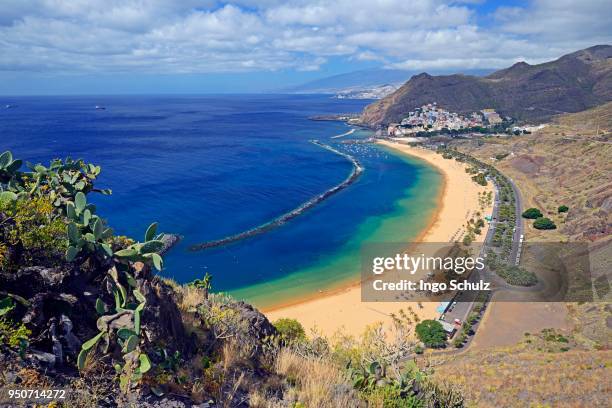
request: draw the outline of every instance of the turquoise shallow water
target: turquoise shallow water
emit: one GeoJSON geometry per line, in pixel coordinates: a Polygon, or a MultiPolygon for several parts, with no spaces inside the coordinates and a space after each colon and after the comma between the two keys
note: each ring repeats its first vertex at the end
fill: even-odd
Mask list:
{"type": "Polygon", "coordinates": [[[377,147],[375,148],[389,154],[393,161],[400,160],[410,167],[413,179],[405,186],[397,186],[402,195],[392,205],[386,213],[365,218],[348,241],[333,253],[319,258],[316,263],[280,278],[239,289],[230,292],[235,298],[246,299],[264,308],[276,306],[319,295],[321,292],[332,291],[356,282],[359,278],[361,269],[361,247],[370,243],[397,243],[414,241],[428,226],[435,211],[442,183],[442,176],[437,170],[415,158],[401,156],[389,149],[377,147]]]}
{"type": "Polygon", "coordinates": [[[367,242],[407,241],[416,236],[426,225],[433,210],[441,179],[435,170],[416,160],[402,157],[377,146],[341,144],[343,140],[369,137],[370,133],[362,129],[335,139],[350,129],[343,123],[308,120],[311,115],[358,112],[370,101],[332,99],[325,95],[209,95],[205,96],[138,96],[44,97],[2,98],[0,105],[12,104],[15,108],[0,110],[0,150],[11,149],[15,156],[31,162],[47,162],[54,157],[80,157],[103,166],[98,186],[113,189],[113,195],[91,197],[117,233],[141,238],[150,222],[158,221],[162,231],[180,234],[184,240],[165,257],[164,275],[183,283],[212,273],[214,290],[227,292],[263,307],[337,287],[357,279],[359,272],[359,247],[367,242]],[[293,209],[341,182],[350,174],[352,165],[346,158],[311,143],[311,139],[317,139],[355,157],[366,168],[356,182],[281,226],[262,234],[224,246],[195,252],[188,250],[192,245],[233,235],[265,223],[293,209]],[[95,105],[106,106],[105,110],[94,110],[95,105]]]}

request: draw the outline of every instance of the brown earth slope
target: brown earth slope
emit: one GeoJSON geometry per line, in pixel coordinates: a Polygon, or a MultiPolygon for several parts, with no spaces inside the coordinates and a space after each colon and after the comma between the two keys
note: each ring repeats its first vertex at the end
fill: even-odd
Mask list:
{"type": "MultiPolygon", "coordinates": [[[[438,378],[447,379],[461,386],[470,407],[582,407],[609,406],[612,391],[611,368],[612,309],[609,293],[597,302],[575,303],[491,303],[470,347],[464,353],[432,357],[430,362],[438,378]]],[[[538,207],[559,226],[555,231],[537,231],[526,222],[526,241],[581,241],[590,243],[591,271],[598,276],[609,276],[610,252],[612,245],[612,147],[610,140],[612,128],[612,102],[583,112],[555,117],[548,126],[530,135],[486,138],[453,142],[453,146],[493,165],[516,182],[521,191],[525,207],[538,207]],[[564,204],[570,208],[568,213],[558,214],[557,207],[564,204]]]]}
{"type": "Polygon", "coordinates": [[[366,124],[374,127],[400,121],[410,111],[424,104],[436,102],[450,111],[467,113],[485,108],[493,108],[505,115],[521,120],[538,121],[547,119],[556,114],[581,111],[612,100],[612,45],[600,45],[566,55],[554,61],[536,65],[519,62],[508,68],[483,77],[460,75],[432,76],[425,73],[414,76],[394,93],[368,106],[364,111],[361,119],[366,124]]]}
{"type": "Polygon", "coordinates": [[[484,350],[471,348],[465,352],[455,356],[445,355],[431,357],[429,363],[434,369],[434,376],[441,380],[450,380],[464,392],[468,406],[481,407],[590,407],[609,406],[609,400],[612,389],[612,354],[609,337],[611,329],[612,310],[609,304],[597,303],[569,304],[568,322],[573,326],[573,330],[557,330],[544,327],[541,331],[521,332],[522,340],[515,345],[484,350]]]}
{"type": "Polygon", "coordinates": [[[583,240],[591,242],[611,237],[612,229],[612,144],[610,137],[612,126],[612,102],[583,112],[555,117],[548,126],[532,134],[522,136],[485,138],[479,141],[464,141],[457,143],[460,149],[490,163],[515,180],[522,192],[525,208],[538,207],[550,218],[556,222],[559,228],[555,231],[542,232],[527,226],[527,237],[533,240],[583,240]],[[557,207],[565,204],[571,209],[566,213],[558,213],[557,207]],[[505,158],[497,161],[494,157],[506,154],[505,158]]]}

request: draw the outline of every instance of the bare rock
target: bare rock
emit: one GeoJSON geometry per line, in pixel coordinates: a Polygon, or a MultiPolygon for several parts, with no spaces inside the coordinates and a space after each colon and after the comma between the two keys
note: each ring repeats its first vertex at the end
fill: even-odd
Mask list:
{"type": "Polygon", "coordinates": [[[182,237],[176,234],[167,234],[165,233],[160,240],[163,242],[164,246],[160,253],[162,255],[166,253],[176,245],[180,242],[181,238],[182,237]]]}
{"type": "Polygon", "coordinates": [[[146,306],[144,310],[143,321],[144,329],[149,339],[152,343],[160,342],[165,343],[172,338],[172,345],[183,354],[188,354],[188,351],[194,348],[192,339],[185,331],[182,321],[182,317],[175,300],[175,295],[173,289],[162,281],[158,276],[151,279],[143,279],[138,281],[139,285],[139,290],[146,298],[146,306]]]}

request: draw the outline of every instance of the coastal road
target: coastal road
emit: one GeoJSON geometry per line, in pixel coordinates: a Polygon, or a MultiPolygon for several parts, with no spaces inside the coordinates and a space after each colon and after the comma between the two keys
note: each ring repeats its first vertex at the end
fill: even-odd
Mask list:
{"type": "MultiPolygon", "coordinates": [[[[516,218],[510,260],[514,262],[521,246],[520,238],[524,233],[524,229],[522,217],[523,207],[520,192],[513,180],[507,177],[507,179],[511,186],[515,197],[515,214],[516,218]]],[[[469,293],[459,293],[451,301],[453,305],[450,310],[445,313],[443,321],[453,324],[454,320],[459,319],[462,323],[466,320],[473,306],[473,295],[469,293]]],[[[499,188],[494,182],[495,194],[492,215],[492,219],[480,252],[481,258],[486,252],[487,248],[491,245],[494,234],[495,226],[497,222],[499,209],[499,188]]],[[[475,282],[482,278],[488,282],[495,283],[503,287],[506,283],[486,267],[478,274],[473,274],[468,278],[468,282],[475,282]]]]}
{"type": "Polygon", "coordinates": [[[508,180],[513,190],[515,198],[515,230],[513,234],[513,240],[512,249],[510,255],[510,260],[513,264],[517,264],[516,260],[519,253],[520,248],[522,244],[520,237],[524,235],[524,228],[522,216],[523,211],[523,207],[521,195],[519,189],[511,178],[507,177],[507,181],[508,180]]]}
{"type": "MultiPolygon", "coordinates": [[[[444,315],[442,320],[453,325],[456,318],[463,323],[466,321],[473,307],[475,301],[473,292],[465,291],[457,294],[451,301],[451,306],[444,315]]],[[[524,233],[524,227],[522,217],[523,207],[522,198],[518,188],[512,179],[506,177],[513,190],[515,201],[515,228],[512,239],[512,247],[510,255],[510,261],[514,263],[522,245],[520,238],[524,233]]],[[[493,204],[492,219],[481,249],[479,256],[483,256],[486,252],[488,247],[491,246],[499,211],[499,187],[493,182],[495,192],[493,204]]],[[[481,279],[492,284],[494,290],[488,295],[492,296],[496,289],[507,287],[506,282],[485,266],[481,273],[472,273],[467,281],[474,283],[481,279]]],[[[460,353],[465,351],[470,346],[475,335],[469,336],[462,350],[454,349],[451,351],[442,351],[438,353],[460,353]]],[[[473,330],[476,332],[482,318],[473,326],[473,330]]],[[[534,288],[525,288],[525,290],[533,290],[534,288]]],[[[514,286],[512,290],[517,290],[514,286]]],[[[492,298],[490,296],[486,302],[492,298]]]]}

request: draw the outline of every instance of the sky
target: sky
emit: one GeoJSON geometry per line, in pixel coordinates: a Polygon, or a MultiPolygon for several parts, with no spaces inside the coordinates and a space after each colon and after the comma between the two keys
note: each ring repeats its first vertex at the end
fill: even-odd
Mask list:
{"type": "Polygon", "coordinates": [[[540,63],[592,45],[612,43],[612,0],[495,0],[444,1],[440,0],[342,0],[331,1],[275,0],[221,2],[210,0],[0,0],[0,95],[167,93],[229,93],[277,91],[312,80],[336,74],[374,68],[391,68],[418,71],[485,69],[505,68],[515,62],[540,63]]]}

